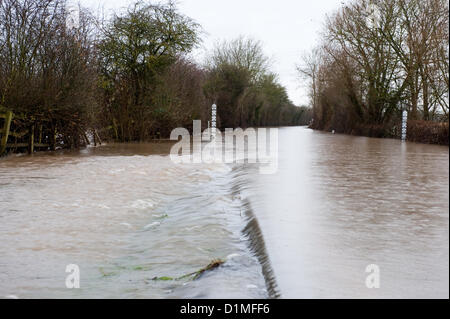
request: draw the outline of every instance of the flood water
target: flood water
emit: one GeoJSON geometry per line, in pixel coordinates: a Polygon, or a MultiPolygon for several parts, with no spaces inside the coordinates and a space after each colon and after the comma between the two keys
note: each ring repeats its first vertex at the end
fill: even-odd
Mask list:
{"type": "Polygon", "coordinates": [[[0,297],[37,298],[335,298],[449,298],[449,148],[409,143],[393,140],[333,135],[301,128],[281,128],[279,132],[279,168],[275,175],[260,175],[258,167],[248,164],[173,164],[168,155],[171,144],[114,144],[73,152],[12,156],[0,160],[0,297]],[[222,259],[226,263],[195,280],[152,280],[156,277],[178,278],[203,268],[215,259],[222,259]],[[380,289],[366,288],[366,266],[377,264],[380,270],[380,289]],[[67,289],[65,283],[69,263],[80,267],[80,289],[67,289]]]}

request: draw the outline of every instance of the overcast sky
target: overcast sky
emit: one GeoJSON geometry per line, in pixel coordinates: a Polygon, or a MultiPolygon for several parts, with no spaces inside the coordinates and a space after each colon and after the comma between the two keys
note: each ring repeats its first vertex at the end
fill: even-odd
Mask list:
{"type": "MultiPolygon", "coordinates": [[[[325,16],[341,6],[342,0],[178,0],[178,6],[181,12],[195,20],[202,25],[205,33],[202,46],[192,54],[200,63],[206,52],[212,48],[217,41],[233,39],[241,35],[249,36],[262,41],[266,53],[272,60],[272,70],[279,75],[280,82],[287,88],[291,100],[298,105],[308,104],[307,89],[298,78],[295,67],[300,61],[302,53],[310,50],[319,41],[319,33],[325,20],[325,16]]],[[[103,7],[106,11],[120,9],[134,2],[133,0],[80,0],[82,5],[95,9],[103,7]]]]}

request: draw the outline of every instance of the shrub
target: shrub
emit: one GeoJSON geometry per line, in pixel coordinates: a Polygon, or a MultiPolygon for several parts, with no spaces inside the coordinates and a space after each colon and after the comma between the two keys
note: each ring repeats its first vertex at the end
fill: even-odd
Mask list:
{"type": "Polygon", "coordinates": [[[407,137],[408,141],[431,144],[449,145],[449,122],[441,122],[443,123],[424,121],[408,121],[408,128],[407,137]]]}

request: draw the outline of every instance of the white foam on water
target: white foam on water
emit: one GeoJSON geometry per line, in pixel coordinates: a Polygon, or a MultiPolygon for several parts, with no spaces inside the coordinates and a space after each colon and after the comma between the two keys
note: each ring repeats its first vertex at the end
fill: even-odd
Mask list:
{"type": "Polygon", "coordinates": [[[229,260],[235,259],[240,257],[242,256],[236,253],[235,254],[231,254],[226,257],[227,262],[229,260]]]}
{"type": "Polygon", "coordinates": [[[155,204],[153,201],[149,200],[144,200],[140,199],[131,203],[130,206],[131,208],[140,209],[145,209],[152,208],[156,205],[155,204]]]}
{"type": "Polygon", "coordinates": [[[225,164],[174,164],[168,156],[116,156],[119,146],[110,146],[112,156],[55,157],[50,160],[33,157],[34,164],[18,163],[13,169],[0,167],[0,172],[12,176],[11,183],[0,195],[0,217],[5,217],[0,226],[0,254],[5,265],[0,265],[0,278],[4,273],[8,281],[0,285],[0,296],[14,291],[23,298],[147,298],[225,297],[264,298],[268,294],[245,289],[247,283],[264,286],[259,263],[251,254],[241,234],[246,222],[239,213],[239,202],[232,202],[230,168],[225,164]],[[233,261],[206,274],[185,286],[193,278],[177,281],[154,281],[150,278],[161,277],[178,278],[203,268],[216,259],[224,260],[234,254],[233,261]],[[60,289],[64,285],[65,275],[61,266],[74,263],[80,266],[84,286],[80,291],[60,289]],[[29,164],[41,175],[50,179],[29,179],[29,164]],[[17,195],[12,204],[2,200],[10,191],[17,195]],[[4,215],[13,204],[17,212],[4,215]],[[30,263],[36,276],[30,280],[30,263]],[[22,232],[12,233],[17,229],[27,229],[22,232]]]}
{"type": "Polygon", "coordinates": [[[159,222],[154,222],[152,223],[147,225],[143,228],[147,230],[148,229],[157,227],[161,225],[161,223],[159,222]]]}

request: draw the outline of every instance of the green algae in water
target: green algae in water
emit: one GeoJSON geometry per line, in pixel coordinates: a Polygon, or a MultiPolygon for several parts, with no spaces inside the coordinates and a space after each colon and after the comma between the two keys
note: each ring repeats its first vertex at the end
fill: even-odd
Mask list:
{"type": "Polygon", "coordinates": [[[106,272],[103,268],[99,268],[99,270],[103,277],[110,277],[116,275],[118,274],[115,272],[106,272]]]}
{"type": "Polygon", "coordinates": [[[172,281],[175,279],[171,277],[156,277],[151,280],[156,281],[172,281]]]}
{"type": "Polygon", "coordinates": [[[148,271],[152,269],[154,267],[150,266],[142,265],[136,265],[138,266],[133,266],[131,269],[135,271],[148,271]]]}
{"type": "Polygon", "coordinates": [[[153,215],[153,217],[157,220],[161,220],[169,218],[169,215],[167,214],[163,214],[159,215],[153,215]]]}

